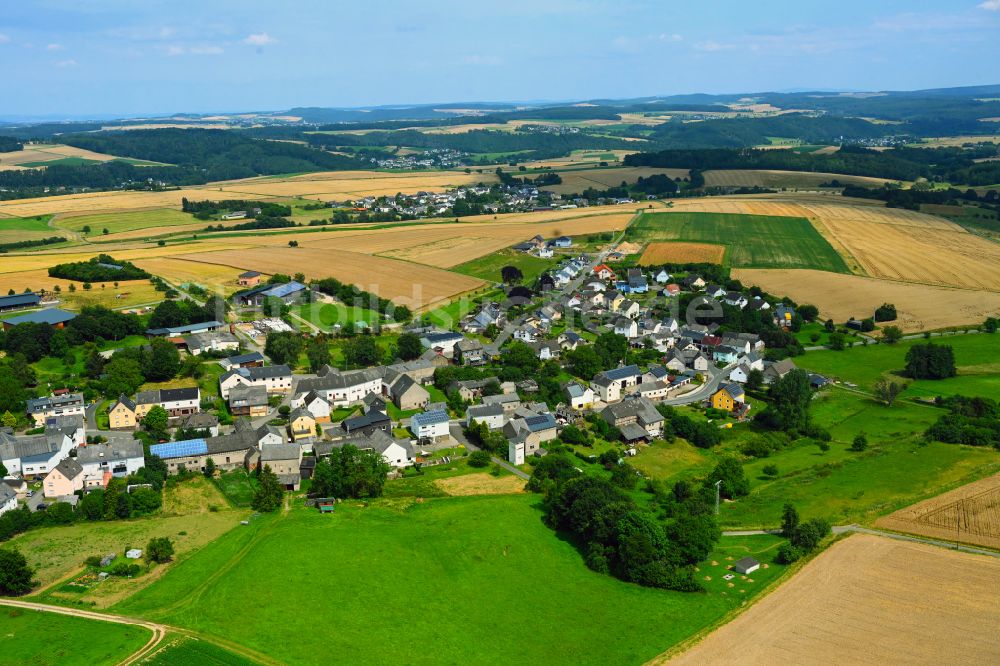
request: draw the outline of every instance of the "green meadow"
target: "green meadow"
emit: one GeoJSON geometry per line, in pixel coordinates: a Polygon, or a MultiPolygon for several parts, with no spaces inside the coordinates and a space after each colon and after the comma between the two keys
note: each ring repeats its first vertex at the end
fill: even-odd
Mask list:
{"type": "Polygon", "coordinates": [[[726,246],[726,262],[733,267],[760,268],[791,268],[812,269],[843,273],[849,272],[845,261],[805,218],[717,213],[664,212],[660,213],[645,213],[628,228],[627,239],[633,242],[678,241],[712,243],[726,246]]]}
{"type": "Polygon", "coordinates": [[[113,623],[31,610],[0,607],[0,662],[12,666],[92,666],[117,664],[140,649],[151,638],[151,632],[143,627],[113,623]]]}
{"type": "Polygon", "coordinates": [[[369,504],[343,503],[329,516],[295,505],[290,511],[261,517],[219,539],[175,566],[162,578],[112,610],[152,618],[238,643],[287,663],[455,663],[640,664],[716,622],[780,576],[784,567],[772,564],[730,588],[722,576],[728,563],[750,553],[768,563],[781,540],[771,536],[723,539],[700,571],[707,592],[691,594],[648,589],[587,570],[579,551],[543,525],[538,496],[516,495],[425,500],[384,500],[369,504]],[[248,603],[253,605],[253,622],[244,613],[248,603]]]}

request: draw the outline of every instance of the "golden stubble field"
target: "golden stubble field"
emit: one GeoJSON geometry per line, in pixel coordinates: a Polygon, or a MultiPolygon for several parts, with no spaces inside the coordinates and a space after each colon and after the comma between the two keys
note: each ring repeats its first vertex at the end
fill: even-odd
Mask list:
{"type": "Polygon", "coordinates": [[[647,178],[652,175],[665,174],[672,178],[685,177],[689,174],[687,169],[676,169],[641,167],[617,167],[602,169],[584,169],[559,172],[563,183],[556,185],[546,186],[545,189],[561,194],[576,193],[581,193],[586,189],[591,187],[600,190],[619,185],[624,181],[631,183],[636,181],[640,177],[647,178]]]}
{"type": "Polygon", "coordinates": [[[656,242],[648,244],[638,262],[641,266],[655,266],[670,263],[721,263],[725,253],[725,246],[707,243],[685,242],[656,242]]]}
{"type": "Polygon", "coordinates": [[[1000,559],[946,550],[931,546],[856,533],[830,547],[769,595],[669,663],[674,664],[788,664],[825,666],[829,664],[987,664],[1000,662],[1000,645],[995,628],[1000,625],[1000,559]]]}
{"type": "Polygon", "coordinates": [[[177,257],[195,262],[220,265],[243,270],[255,270],[266,274],[303,272],[307,279],[332,277],[412,308],[420,308],[465,292],[474,290],[486,284],[481,280],[431,267],[389,258],[341,250],[303,247],[292,248],[287,247],[262,247],[204,252],[177,257]]]}
{"type": "Polygon", "coordinates": [[[963,486],[943,494],[897,511],[876,521],[876,526],[889,530],[917,534],[928,537],[974,544],[1000,550],[1000,473],[963,486]]]}
{"type": "Polygon", "coordinates": [[[898,320],[893,323],[905,331],[933,330],[952,326],[982,323],[986,317],[1000,315],[1000,292],[932,286],[852,275],[838,274],[813,270],[783,269],[739,269],[732,270],[732,275],[746,285],[757,285],[769,293],[785,295],[800,303],[811,303],[819,308],[823,317],[842,322],[850,318],[870,316],[879,305],[886,302],[893,303],[897,307],[898,320]]]}

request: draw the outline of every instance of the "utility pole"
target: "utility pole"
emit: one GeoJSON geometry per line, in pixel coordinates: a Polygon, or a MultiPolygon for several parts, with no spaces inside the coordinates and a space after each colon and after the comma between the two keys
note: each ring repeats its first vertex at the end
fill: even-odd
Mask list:
{"type": "Polygon", "coordinates": [[[716,481],[715,485],[716,489],[715,510],[715,514],[718,516],[720,508],[720,491],[722,480],[716,481]]]}

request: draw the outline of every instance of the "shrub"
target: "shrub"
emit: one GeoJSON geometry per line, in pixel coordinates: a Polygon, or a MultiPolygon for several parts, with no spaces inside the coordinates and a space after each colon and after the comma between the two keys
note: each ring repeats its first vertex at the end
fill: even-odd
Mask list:
{"type": "Polygon", "coordinates": [[[482,450],[473,451],[469,456],[468,461],[469,467],[483,468],[488,466],[491,462],[491,456],[489,452],[482,450]]]}

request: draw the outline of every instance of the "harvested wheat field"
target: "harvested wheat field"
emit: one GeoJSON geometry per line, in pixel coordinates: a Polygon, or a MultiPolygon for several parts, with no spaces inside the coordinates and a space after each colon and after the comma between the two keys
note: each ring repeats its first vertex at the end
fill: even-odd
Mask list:
{"type": "Polygon", "coordinates": [[[952,222],[924,214],[906,210],[812,204],[805,206],[810,212],[810,218],[820,231],[838,247],[843,247],[867,275],[904,281],[1000,291],[1000,245],[970,233],[952,222]]]}
{"type": "MultiPolygon", "coordinates": [[[[302,249],[328,249],[381,255],[441,268],[449,268],[529,239],[537,234],[547,237],[554,237],[562,234],[577,235],[621,229],[632,219],[633,213],[622,214],[619,207],[610,214],[586,215],[554,220],[529,224],[520,224],[489,221],[485,223],[430,223],[375,229],[364,227],[327,227],[327,231],[298,233],[293,236],[302,249]]],[[[249,245],[280,247],[287,246],[289,234],[266,233],[239,237],[239,242],[249,245]]],[[[218,233],[200,239],[199,245],[231,246],[233,239],[218,233]]],[[[471,219],[483,220],[481,216],[471,219]]]]}
{"type": "Polygon", "coordinates": [[[232,198],[230,194],[218,192],[212,189],[186,189],[152,192],[126,191],[92,192],[77,194],[14,200],[0,202],[0,211],[19,217],[28,217],[37,215],[80,212],[86,214],[170,207],[180,208],[182,197],[196,200],[232,198]]]}
{"type": "MultiPolygon", "coordinates": [[[[995,631],[1000,622],[1000,559],[952,551],[923,544],[903,542],[881,537],[856,534],[831,546],[771,594],[670,662],[678,664],[935,664],[983,664],[1000,662],[1000,644],[995,631]]],[[[654,660],[662,664],[666,657],[654,660]]]]}
{"type": "Polygon", "coordinates": [[[812,303],[819,308],[823,319],[830,318],[841,323],[852,317],[866,316],[881,304],[887,302],[896,304],[899,319],[893,323],[905,331],[934,330],[950,326],[980,323],[987,317],[1000,315],[1000,293],[988,291],[931,286],[822,271],[798,269],[740,269],[732,270],[732,276],[747,285],[757,285],[769,293],[786,295],[800,303],[812,303]]]}
{"type": "Polygon", "coordinates": [[[570,170],[559,172],[563,183],[556,185],[546,186],[545,189],[561,194],[580,193],[584,190],[591,187],[600,190],[619,185],[623,182],[633,183],[640,177],[646,178],[656,174],[668,174],[671,178],[687,176],[687,170],[643,167],[615,167],[611,168],[570,170]]]}
{"type": "Polygon", "coordinates": [[[135,264],[139,267],[155,275],[161,276],[175,283],[191,282],[208,287],[222,288],[228,286],[235,290],[237,276],[243,271],[239,269],[217,264],[212,264],[184,259],[162,257],[137,260],[135,264]]]}
{"type": "Polygon", "coordinates": [[[1000,473],[897,511],[876,521],[876,526],[890,530],[917,534],[933,538],[967,543],[1000,549],[1000,473]]]}
{"type": "Polygon", "coordinates": [[[208,251],[177,257],[193,261],[222,265],[245,270],[256,270],[266,274],[297,272],[302,271],[307,279],[333,277],[412,308],[420,308],[444,299],[479,288],[484,285],[484,281],[430,267],[387,258],[339,250],[279,247],[262,247],[253,249],[208,251]]]}
{"type": "Polygon", "coordinates": [[[872,187],[878,187],[891,181],[886,179],[826,173],[773,170],[711,170],[704,173],[706,185],[711,186],[761,187],[776,188],[786,187],[797,188],[815,188],[821,184],[836,180],[843,184],[851,184],[872,187]]]}
{"type": "Polygon", "coordinates": [[[525,482],[521,479],[512,475],[495,477],[487,473],[476,473],[434,480],[435,485],[448,494],[456,496],[479,495],[511,494],[524,492],[525,482]]]}
{"type": "Polygon", "coordinates": [[[391,173],[370,171],[345,171],[341,172],[322,172],[284,178],[259,178],[213,184],[209,187],[240,196],[272,196],[285,197],[292,196],[319,199],[341,199],[368,196],[394,195],[399,192],[410,194],[420,191],[442,191],[463,185],[468,185],[481,182],[492,183],[497,180],[495,174],[458,171],[406,172],[391,173]]]}
{"type": "Polygon", "coordinates": [[[648,245],[640,258],[638,263],[645,266],[658,265],[669,263],[722,263],[726,246],[704,243],[682,242],[655,242],[648,245]]]}

